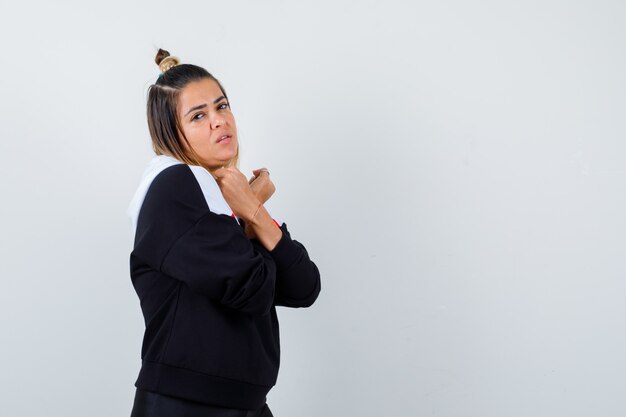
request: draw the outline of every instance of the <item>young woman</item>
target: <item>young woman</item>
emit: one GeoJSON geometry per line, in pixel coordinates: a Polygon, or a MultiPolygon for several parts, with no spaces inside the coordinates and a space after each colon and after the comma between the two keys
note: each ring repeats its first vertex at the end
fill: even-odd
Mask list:
{"type": "Polygon", "coordinates": [[[239,146],[235,121],[226,92],[217,79],[201,67],[184,63],[160,49],[155,60],[163,73],[149,89],[147,108],[148,124],[155,156],[148,165],[129,209],[134,231],[134,247],[130,257],[130,275],[139,299],[146,326],[141,353],[142,365],[136,383],[136,393],[131,417],[273,416],[266,403],[266,395],[275,383],[278,375],[280,354],[278,321],[275,306],[308,307],[316,300],[320,291],[319,270],[302,244],[291,237],[286,224],[273,217],[263,205],[276,190],[266,169],[255,170],[250,181],[238,170],[239,146]]]}

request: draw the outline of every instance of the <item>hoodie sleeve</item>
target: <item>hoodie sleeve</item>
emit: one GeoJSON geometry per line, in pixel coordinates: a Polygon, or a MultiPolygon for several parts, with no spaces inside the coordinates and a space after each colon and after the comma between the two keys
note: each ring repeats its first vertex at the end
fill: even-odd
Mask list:
{"type": "Polygon", "coordinates": [[[262,245],[259,240],[255,238],[250,240],[258,251],[268,253],[276,264],[276,292],[274,302],[276,306],[297,307],[309,307],[316,301],[321,289],[320,273],[317,266],[310,258],[306,248],[298,241],[292,239],[287,227],[287,224],[283,222],[280,228],[284,234],[272,251],[267,251],[262,245]]]}
{"type": "Polygon", "coordinates": [[[255,249],[241,227],[229,216],[209,212],[186,232],[176,240],[165,256],[160,267],[162,273],[185,282],[192,290],[203,294],[225,306],[253,314],[265,314],[270,311],[274,299],[276,276],[276,265],[272,257],[255,249]]]}
{"type": "Polygon", "coordinates": [[[178,165],[166,169],[155,178],[147,193],[138,218],[134,247],[130,263],[138,268],[148,267],[188,285],[191,290],[204,295],[223,306],[244,312],[261,315],[268,313],[273,306],[276,278],[276,265],[272,256],[255,248],[236,219],[226,214],[210,211],[199,184],[188,166],[178,165]]]}

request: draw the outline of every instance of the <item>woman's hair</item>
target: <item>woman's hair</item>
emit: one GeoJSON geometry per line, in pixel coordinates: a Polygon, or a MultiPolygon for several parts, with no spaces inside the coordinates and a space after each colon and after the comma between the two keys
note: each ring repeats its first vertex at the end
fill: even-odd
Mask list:
{"type": "MultiPolygon", "coordinates": [[[[147,119],[154,152],[158,155],[169,155],[187,164],[203,166],[194,150],[185,136],[177,114],[177,104],[180,93],[189,83],[206,79],[211,79],[216,82],[227,100],[228,96],[221,84],[216,78],[203,68],[192,64],[180,64],[172,67],[160,75],[155,83],[148,88],[147,111],[147,119]],[[183,139],[192,155],[187,155],[182,144],[183,139]]],[[[170,55],[168,51],[159,48],[155,61],[158,66],[163,59],[170,55]]],[[[227,166],[238,166],[239,158],[239,145],[236,154],[227,166]]]]}

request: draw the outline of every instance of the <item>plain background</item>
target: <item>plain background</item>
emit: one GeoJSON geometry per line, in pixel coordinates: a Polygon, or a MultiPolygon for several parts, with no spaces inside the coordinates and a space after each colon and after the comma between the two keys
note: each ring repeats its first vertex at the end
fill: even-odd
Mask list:
{"type": "Polygon", "coordinates": [[[147,88],[160,74],[153,60],[158,46],[213,73],[226,87],[238,125],[244,174],[268,166],[277,189],[271,204],[289,226],[293,238],[303,242],[322,273],[322,293],[311,309],[280,309],[282,361],[278,382],[267,398],[276,417],[413,416],[477,417],[626,416],[625,220],[626,204],[626,6],[620,1],[327,1],[51,2],[3,3],[0,7],[1,228],[1,273],[0,416],[129,416],[144,329],[139,303],[129,278],[130,221],[124,213],[151,154],[145,111],[147,88]]]}

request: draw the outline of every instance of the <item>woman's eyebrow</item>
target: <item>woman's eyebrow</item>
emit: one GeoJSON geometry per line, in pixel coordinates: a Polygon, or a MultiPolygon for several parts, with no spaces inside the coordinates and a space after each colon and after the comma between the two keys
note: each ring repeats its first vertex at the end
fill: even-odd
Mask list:
{"type": "MultiPolygon", "coordinates": [[[[200,104],[202,105],[195,106],[188,110],[184,116],[185,117],[191,112],[195,110],[197,110],[203,108],[207,106],[206,104],[200,104]]],[[[222,95],[213,101],[213,104],[217,104],[220,100],[225,99],[225,96],[222,95]]]]}

